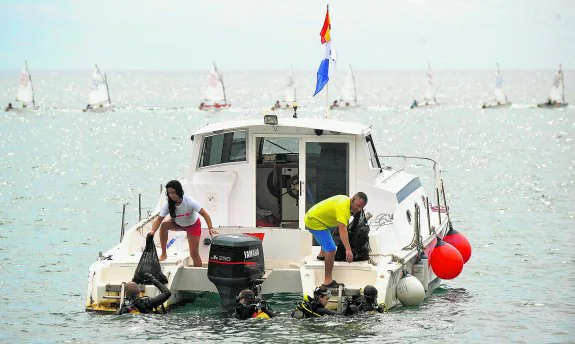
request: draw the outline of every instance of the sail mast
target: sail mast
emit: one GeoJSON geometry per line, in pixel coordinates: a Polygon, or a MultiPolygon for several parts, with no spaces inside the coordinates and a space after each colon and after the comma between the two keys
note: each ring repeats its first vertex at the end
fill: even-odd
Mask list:
{"type": "Polygon", "coordinates": [[[32,101],[34,109],[36,107],[35,104],[34,90],[32,80],[31,75],[28,68],[27,61],[25,61],[25,67],[28,74],[28,76],[32,92],[32,101]]]}
{"type": "Polygon", "coordinates": [[[105,73],[103,76],[104,81],[106,86],[108,99],[109,105],[111,105],[111,100],[110,95],[109,88],[107,80],[107,76],[105,73]]]}
{"type": "Polygon", "coordinates": [[[351,64],[349,64],[349,68],[352,78],[353,83],[354,97],[354,105],[357,105],[357,93],[356,82],[354,74],[352,69],[351,64]]]}
{"type": "Polygon", "coordinates": [[[219,71],[216,66],[215,61],[213,64],[217,74],[222,86],[223,95],[224,99],[224,105],[228,104],[227,103],[227,99],[226,96],[225,87],[224,83],[223,76],[219,71]]]}
{"type": "Polygon", "coordinates": [[[559,64],[559,71],[561,74],[561,101],[564,105],[565,103],[565,79],[563,79],[563,72],[561,64],[559,64]]]}

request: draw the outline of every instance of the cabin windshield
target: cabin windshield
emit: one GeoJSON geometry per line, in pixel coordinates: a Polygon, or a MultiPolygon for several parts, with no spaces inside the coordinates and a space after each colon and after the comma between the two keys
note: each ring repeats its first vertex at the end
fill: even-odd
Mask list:
{"type": "Polygon", "coordinates": [[[202,145],[198,167],[204,167],[226,163],[235,162],[244,162],[248,160],[246,158],[247,130],[238,130],[238,131],[222,133],[204,137],[202,145]]]}

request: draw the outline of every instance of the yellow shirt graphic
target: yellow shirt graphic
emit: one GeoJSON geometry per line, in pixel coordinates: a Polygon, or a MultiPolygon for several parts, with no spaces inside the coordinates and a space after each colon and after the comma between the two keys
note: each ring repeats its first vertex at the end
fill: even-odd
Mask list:
{"type": "Polygon", "coordinates": [[[306,213],[304,221],[307,228],[314,230],[324,230],[328,228],[335,227],[340,223],[347,225],[351,216],[350,205],[350,198],[345,195],[336,195],[322,201],[314,205],[306,213]]]}

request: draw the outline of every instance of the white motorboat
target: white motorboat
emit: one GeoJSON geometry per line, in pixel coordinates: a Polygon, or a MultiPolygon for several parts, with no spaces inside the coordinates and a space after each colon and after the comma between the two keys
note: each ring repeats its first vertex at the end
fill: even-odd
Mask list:
{"type": "Polygon", "coordinates": [[[19,78],[19,82],[15,104],[9,104],[5,109],[5,111],[25,112],[26,111],[37,110],[34,95],[34,90],[31,75],[28,68],[27,62],[26,60],[22,69],[19,78]],[[19,106],[16,104],[22,104],[19,106]]]}
{"type": "MultiPolygon", "coordinates": [[[[181,182],[186,193],[196,199],[209,214],[221,238],[247,234],[261,239],[266,272],[261,277],[261,293],[266,296],[284,292],[309,294],[324,281],[324,262],[316,259],[320,247],[312,246],[312,236],[304,227],[304,214],[313,204],[336,194],[352,195],[360,190],[370,197],[365,210],[373,215],[369,221],[369,244],[372,249],[368,260],[354,262],[336,261],[332,278],[345,285],[331,301],[338,303],[346,295],[356,293],[369,284],[375,286],[379,293],[378,302],[388,308],[397,306],[408,288],[401,281],[405,271],[419,279],[421,292],[429,296],[441,282],[423,255],[430,257],[439,237],[443,237],[449,229],[449,220],[439,165],[429,158],[378,155],[370,127],[358,123],[324,119],[281,118],[268,114],[264,118],[210,124],[192,133],[193,148],[189,165],[181,182]],[[385,164],[395,161],[401,164],[412,160],[429,162],[430,181],[434,189],[428,198],[420,177],[407,171],[405,166],[395,169],[385,164]]],[[[155,212],[126,231],[122,227],[120,243],[102,253],[90,267],[85,308],[91,311],[116,311],[123,297],[123,283],[132,279],[152,223],[167,197],[161,194],[155,212]]],[[[164,306],[169,307],[194,299],[200,293],[218,291],[208,277],[210,266],[214,261],[230,259],[210,253],[210,235],[203,221],[199,250],[203,267],[193,267],[185,232],[169,232],[166,260],[161,263],[163,272],[167,277],[172,296],[164,306]]],[[[154,295],[158,291],[152,286],[145,286],[145,295],[154,295]]]]}
{"type": "Polygon", "coordinates": [[[494,103],[484,103],[482,106],[483,109],[492,108],[499,108],[510,107],[512,104],[508,99],[503,88],[503,80],[500,73],[499,64],[496,64],[496,74],[494,92],[494,103]]]}
{"type": "Polygon", "coordinates": [[[91,80],[90,90],[88,96],[88,103],[86,107],[81,111],[88,112],[101,112],[112,111],[115,107],[112,103],[110,97],[109,88],[106,75],[102,73],[97,65],[95,65],[92,75],[91,80]]]}

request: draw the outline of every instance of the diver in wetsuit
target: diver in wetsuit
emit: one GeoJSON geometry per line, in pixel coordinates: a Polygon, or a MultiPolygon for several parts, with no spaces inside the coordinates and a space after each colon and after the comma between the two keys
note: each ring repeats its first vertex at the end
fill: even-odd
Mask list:
{"type": "Polygon", "coordinates": [[[165,285],[160,282],[151,274],[147,272],[146,276],[149,282],[153,283],[161,292],[158,296],[152,297],[145,296],[141,297],[139,296],[140,292],[138,284],[134,282],[127,282],[125,288],[126,294],[126,298],[120,308],[115,314],[136,313],[148,313],[153,312],[158,313],[158,308],[160,305],[165,314],[162,304],[170,298],[171,294],[170,290],[165,285]]]}
{"type": "Polygon", "coordinates": [[[275,316],[275,314],[265,300],[258,298],[256,298],[255,294],[252,290],[246,289],[241,291],[237,298],[237,302],[233,315],[236,319],[243,320],[251,318],[260,318],[267,319],[271,318],[275,316]]]}
{"type": "MultiPolygon", "coordinates": [[[[307,295],[304,296],[304,300],[298,303],[295,310],[292,312],[291,316],[295,318],[301,319],[306,318],[319,317],[325,315],[343,315],[346,313],[339,313],[331,310],[325,307],[327,304],[331,296],[331,292],[328,288],[324,286],[320,286],[314,290],[314,294],[313,298],[307,295]]],[[[347,307],[345,309],[347,312],[347,307]]]]}
{"type": "Polygon", "coordinates": [[[353,296],[350,304],[351,312],[355,314],[359,312],[376,312],[383,313],[384,309],[382,306],[377,304],[377,300],[378,292],[376,288],[371,285],[367,285],[363,291],[363,295],[353,296]]]}

